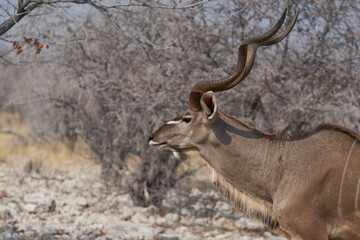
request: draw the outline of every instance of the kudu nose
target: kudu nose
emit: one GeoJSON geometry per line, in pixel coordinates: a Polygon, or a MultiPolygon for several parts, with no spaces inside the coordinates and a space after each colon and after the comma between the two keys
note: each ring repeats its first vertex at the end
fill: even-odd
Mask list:
{"type": "Polygon", "coordinates": [[[153,140],[154,136],[152,133],[150,137],[149,136],[149,141],[153,140]]]}

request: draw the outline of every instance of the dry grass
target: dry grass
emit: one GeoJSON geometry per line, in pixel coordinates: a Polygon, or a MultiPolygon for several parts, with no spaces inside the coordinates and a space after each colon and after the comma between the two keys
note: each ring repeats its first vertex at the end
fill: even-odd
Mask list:
{"type": "MultiPolygon", "coordinates": [[[[101,168],[96,164],[90,149],[86,145],[80,137],[73,150],[65,143],[60,141],[46,142],[43,141],[37,142],[30,137],[30,130],[26,123],[21,120],[21,116],[17,113],[5,112],[0,112],[0,129],[12,130],[26,139],[26,141],[19,136],[9,133],[0,133],[0,162],[10,167],[20,167],[27,171],[31,161],[32,167],[45,169],[49,171],[54,170],[68,172],[78,166],[87,167],[91,166],[101,168]]],[[[191,161],[183,161],[178,168],[177,172],[178,177],[188,171],[195,171],[197,180],[204,181],[208,181],[208,171],[203,162],[191,161]]],[[[139,156],[131,153],[127,153],[124,160],[126,165],[131,169],[135,169],[139,164],[141,160],[139,156]]]]}
{"type": "MultiPolygon", "coordinates": [[[[17,172],[34,173],[51,172],[55,171],[69,173],[74,169],[79,168],[96,173],[101,173],[101,165],[96,163],[95,159],[90,150],[80,137],[73,149],[66,143],[61,141],[55,141],[49,142],[41,141],[37,141],[29,135],[31,131],[28,126],[18,113],[10,112],[0,112],[0,129],[4,129],[13,131],[18,135],[0,132],[0,166],[13,168],[17,172]]],[[[182,161],[176,172],[177,176],[181,176],[189,172],[194,172],[183,179],[179,182],[180,189],[188,190],[194,187],[201,189],[208,188],[212,185],[209,179],[208,169],[202,161],[186,160],[182,161]]],[[[129,174],[138,167],[141,161],[140,156],[130,153],[126,153],[124,161],[130,171],[129,174]]]]}
{"type": "Polygon", "coordinates": [[[0,163],[7,165],[9,167],[20,168],[28,170],[29,164],[31,162],[33,166],[36,166],[37,170],[55,171],[69,172],[76,167],[80,167],[93,168],[100,170],[99,164],[96,164],[91,152],[83,142],[79,139],[73,151],[67,144],[59,141],[47,142],[41,141],[37,142],[30,137],[30,130],[26,124],[21,119],[20,115],[17,113],[2,112],[0,115],[0,129],[9,129],[25,137],[26,141],[25,141],[19,136],[9,133],[0,133],[0,163]]]}

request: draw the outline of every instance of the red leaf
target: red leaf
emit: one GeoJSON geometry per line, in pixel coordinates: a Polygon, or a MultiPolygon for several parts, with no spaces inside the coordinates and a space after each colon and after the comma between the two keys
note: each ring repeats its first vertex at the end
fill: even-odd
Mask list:
{"type": "Polygon", "coordinates": [[[23,37],[24,41],[28,44],[32,44],[30,43],[34,40],[31,38],[26,38],[24,35],[23,37]]]}
{"type": "Polygon", "coordinates": [[[40,52],[42,47],[43,47],[46,45],[43,43],[40,44],[40,42],[37,46],[35,55],[38,55],[40,52]]]}

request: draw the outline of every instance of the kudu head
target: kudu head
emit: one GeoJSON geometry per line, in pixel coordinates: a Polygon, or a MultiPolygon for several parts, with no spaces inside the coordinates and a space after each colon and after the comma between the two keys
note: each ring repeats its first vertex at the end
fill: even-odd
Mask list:
{"type": "Polygon", "coordinates": [[[285,9],[281,17],[271,30],[261,35],[245,39],[241,44],[238,50],[238,58],[236,67],[232,75],[220,80],[204,81],[198,82],[191,90],[189,98],[189,107],[183,114],[162,126],[149,137],[149,145],[162,149],[167,149],[176,152],[195,149],[206,141],[210,133],[216,131],[218,116],[218,107],[214,92],[224,91],[234,87],[247,77],[253,66],[257,48],[261,46],[267,46],[275,44],[285,38],[292,29],[297,19],[298,13],[296,13],[291,22],[281,33],[275,35],[281,27],[284,21],[286,15],[287,9],[285,9]]]}

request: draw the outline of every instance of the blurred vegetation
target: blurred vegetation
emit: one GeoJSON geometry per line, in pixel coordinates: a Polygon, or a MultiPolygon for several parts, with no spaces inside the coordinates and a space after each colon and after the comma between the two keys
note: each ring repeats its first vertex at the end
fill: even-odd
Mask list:
{"type": "MultiPolygon", "coordinates": [[[[148,147],[148,137],[152,131],[187,108],[189,90],[197,81],[215,79],[231,73],[236,61],[237,47],[243,39],[266,31],[276,22],[285,7],[289,8],[289,15],[293,16],[296,10],[301,11],[298,20],[290,35],[276,46],[259,49],[253,71],[245,81],[229,91],[217,94],[220,109],[266,132],[283,131],[289,134],[298,134],[311,129],[324,122],[333,122],[360,132],[360,86],[359,71],[360,3],[356,1],[314,1],[310,0],[294,1],[211,1],[186,8],[172,9],[160,7],[157,1],[145,1],[155,4],[146,6],[119,6],[99,8],[91,5],[81,10],[76,3],[41,4],[0,38],[0,109],[16,108],[28,123],[34,135],[40,140],[59,139],[72,146],[80,136],[96,155],[102,166],[104,179],[128,189],[136,205],[147,206],[151,204],[160,206],[168,189],[178,186],[179,181],[192,173],[186,170],[176,175],[176,170],[180,163],[167,152],[156,151],[148,147]],[[136,169],[129,167],[125,159],[128,152],[140,156],[140,163],[136,169]]],[[[3,10],[9,6],[4,3],[3,10]]],[[[200,3],[195,1],[184,4],[200,3]]]]}

